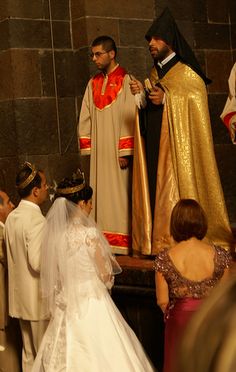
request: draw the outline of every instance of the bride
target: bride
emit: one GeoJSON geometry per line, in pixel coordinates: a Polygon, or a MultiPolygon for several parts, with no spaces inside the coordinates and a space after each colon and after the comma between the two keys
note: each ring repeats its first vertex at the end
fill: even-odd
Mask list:
{"type": "Polygon", "coordinates": [[[135,334],[127,324],[112,300],[109,291],[112,287],[114,282],[114,275],[121,272],[121,268],[111,253],[108,243],[89,215],[92,208],[92,189],[84,183],[83,178],[63,179],[58,186],[55,200],[47,215],[47,222],[43,241],[41,274],[42,294],[45,299],[51,318],[49,325],[42,342],[33,367],[32,372],[148,372],[154,370],[135,334]]]}

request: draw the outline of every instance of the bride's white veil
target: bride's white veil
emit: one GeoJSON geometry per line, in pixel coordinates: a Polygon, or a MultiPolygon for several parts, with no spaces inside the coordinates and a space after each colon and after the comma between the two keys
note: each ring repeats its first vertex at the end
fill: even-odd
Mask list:
{"type": "Polygon", "coordinates": [[[79,206],[63,197],[60,197],[55,200],[46,217],[46,223],[43,238],[41,264],[41,283],[42,297],[46,299],[47,310],[52,314],[54,310],[56,298],[59,292],[65,304],[69,301],[69,293],[75,293],[76,288],[80,285],[77,273],[78,269],[76,265],[68,267],[68,262],[70,258],[71,254],[67,233],[72,221],[77,221],[78,231],[78,235],[80,226],[91,228],[95,232],[96,238],[93,243],[99,248],[100,258],[94,263],[98,276],[102,279],[102,264],[106,269],[106,273],[112,277],[116,274],[120,273],[121,269],[111,252],[109,244],[101,232],[97,227],[93,219],[85,214],[79,206]],[[73,267],[71,272],[71,267],[73,267]]]}

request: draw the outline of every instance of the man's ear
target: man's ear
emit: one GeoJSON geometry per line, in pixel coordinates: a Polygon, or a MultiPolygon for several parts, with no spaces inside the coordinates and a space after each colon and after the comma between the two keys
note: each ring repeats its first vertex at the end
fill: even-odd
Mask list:
{"type": "Polygon", "coordinates": [[[109,54],[112,59],[115,59],[115,52],[116,51],[112,50],[108,52],[110,53],[109,54]]]}
{"type": "Polygon", "coordinates": [[[32,193],[31,194],[35,197],[37,197],[39,194],[39,188],[38,187],[34,187],[32,190],[32,193]]]}

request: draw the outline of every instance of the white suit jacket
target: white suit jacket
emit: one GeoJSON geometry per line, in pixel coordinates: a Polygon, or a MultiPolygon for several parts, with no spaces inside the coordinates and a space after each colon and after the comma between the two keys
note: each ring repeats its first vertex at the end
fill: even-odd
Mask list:
{"type": "MultiPolygon", "coordinates": [[[[4,248],[3,235],[3,230],[4,226],[0,220],[0,329],[4,329],[7,323],[7,298],[6,277],[6,253],[4,248]]],[[[1,339],[0,342],[1,344],[1,339]]]]}
{"type": "Polygon", "coordinates": [[[42,214],[39,206],[31,202],[25,200],[21,200],[17,208],[12,211],[8,216],[5,225],[5,239],[7,251],[9,290],[9,314],[13,317],[35,321],[45,318],[45,313],[40,294],[40,265],[41,255],[42,233],[45,222],[45,218],[42,214]]]}

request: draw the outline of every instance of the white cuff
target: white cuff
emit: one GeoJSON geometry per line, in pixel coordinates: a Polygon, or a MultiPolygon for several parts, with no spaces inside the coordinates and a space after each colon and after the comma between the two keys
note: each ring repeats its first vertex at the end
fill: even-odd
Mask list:
{"type": "Polygon", "coordinates": [[[145,108],[147,103],[146,102],[145,94],[144,92],[140,92],[140,93],[135,94],[134,98],[135,100],[135,102],[137,106],[140,110],[140,108],[145,108]]]}

